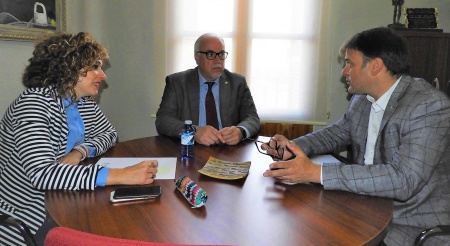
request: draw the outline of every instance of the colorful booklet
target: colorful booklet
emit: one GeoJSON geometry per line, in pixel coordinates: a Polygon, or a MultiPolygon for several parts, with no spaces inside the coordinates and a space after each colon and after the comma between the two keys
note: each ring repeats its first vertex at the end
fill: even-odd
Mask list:
{"type": "Polygon", "coordinates": [[[197,171],[207,176],[220,179],[232,180],[239,179],[243,178],[247,176],[251,165],[251,161],[243,162],[234,162],[226,161],[215,158],[211,156],[208,160],[204,167],[197,171]]]}

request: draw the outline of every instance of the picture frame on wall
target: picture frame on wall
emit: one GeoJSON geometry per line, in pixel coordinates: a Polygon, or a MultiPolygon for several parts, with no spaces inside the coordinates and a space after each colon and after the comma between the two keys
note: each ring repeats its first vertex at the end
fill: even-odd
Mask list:
{"type": "Polygon", "coordinates": [[[0,0],[0,40],[32,41],[37,39],[41,35],[51,32],[66,31],[66,0],[0,0]]]}

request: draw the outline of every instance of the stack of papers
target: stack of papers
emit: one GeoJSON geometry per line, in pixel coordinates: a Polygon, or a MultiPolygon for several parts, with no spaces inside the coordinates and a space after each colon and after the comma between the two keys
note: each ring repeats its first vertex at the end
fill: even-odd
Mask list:
{"type": "Polygon", "coordinates": [[[218,159],[214,158],[215,157],[210,157],[204,167],[197,172],[199,172],[207,176],[215,178],[229,180],[233,180],[243,178],[247,176],[251,165],[251,161],[243,162],[231,162],[218,159]]]}

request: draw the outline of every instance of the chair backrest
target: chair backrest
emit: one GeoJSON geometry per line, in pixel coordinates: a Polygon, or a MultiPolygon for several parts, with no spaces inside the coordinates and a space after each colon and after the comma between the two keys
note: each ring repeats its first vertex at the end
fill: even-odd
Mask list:
{"type": "MultiPolygon", "coordinates": [[[[416,237],[414,244],[414,246],[420,246],[424,245],[425,241],[429,239],[430,238],[437,236],[447,236],[447,238],[450,238],[450,225],[438,225],[438,226],[424,230],[416,237]]],[[[432,243],[433,246],[436,243],[432,243]]]]}
{"type": "Polygon", "coordinates": [[[33,235],[26,224],[8,215],[4,214],[0,214],[0,224],[1,226],[12,227],[18,230],[22,236],[26,245],[29,246],[35,246],[37,245],[33,235]]]}
{"type": "Polygon", "coordinates": [[[262,122],[260,125],[260,130],[259,135],[262,136],[267,136],[271,137],[275,135],[275,134],[279,134],[283,135],[289,139],[293,139],[307,134],[313,132],[313,125],[300,124],[282,123],[266,123],[262,122]]]}
{"type": "Polygon", "coordinates": [[[44,246],[58,246],[62,245],[67,246],[81,246],[85,245],[94,246],[102,246],[106,245],[111,246],[168,246],[170,245],[175,246],[194,246],[187,244],[171,244],[152,242],[148,242],[126,239],[122,239],[116,238],[97,235],[80,231],[65,227],[55,227],[50,230],[46,237],[44,242],[44,246]]]}

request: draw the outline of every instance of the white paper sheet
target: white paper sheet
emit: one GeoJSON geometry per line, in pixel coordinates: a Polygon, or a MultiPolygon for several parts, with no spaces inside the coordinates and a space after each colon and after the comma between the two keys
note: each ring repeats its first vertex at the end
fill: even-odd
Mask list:
{"type": "Polygon", "coordinates": [[[340,161],[336,158],[331,155],[314,155],[310,157],[310,160],[314,163],[322,165],[328,165],[342,162],[340,161]]]}
{"type": "Polygon", "coordinates": [[[137,158],[101,158],[96,164],[111,168],[122,168],[130,166],[146,160],[158,160],[158,171],[155,178],[156,180],[161,179],[175,179],[175,177],[177,158],[175,157],[142,157],[137,158]]]}

